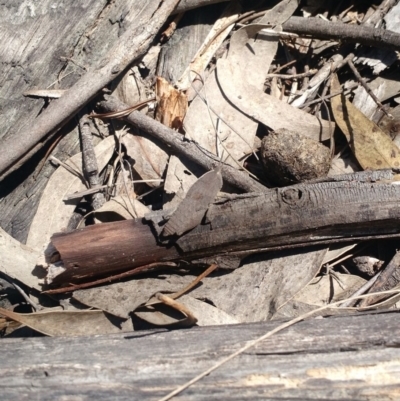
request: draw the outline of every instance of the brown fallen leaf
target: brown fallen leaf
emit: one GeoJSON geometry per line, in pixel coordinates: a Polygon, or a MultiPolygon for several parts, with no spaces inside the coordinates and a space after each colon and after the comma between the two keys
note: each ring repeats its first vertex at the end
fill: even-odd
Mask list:
{"type": "Polygon", "coordinates": [[[109,317],[102,311],[95,310],[75,311],[60,311],[40,312],[27,314],[23,314],[0,308],[0,315],[1,315],[25,325],[43,334],[50,336],[77,336],[119,333],[123,332],[134,331],[131,322],[124,319],[119,319],[115,317],[109,317]]]}
{"type": "MultiPolygon", "coordinates": [[[[375,123],[370,120],[361,112],[342,94],[336,96],[332,97],[331,102],[333,114],[336,122],[344,134],[358,162],[364,170],[369,169],[373,170],[389,168],[400,168],[400,150],[392,141],[375,123]]],[[[331,82],[331,93],[340,92],[341,88],[336,74],[333,74],[331,82]]]]}

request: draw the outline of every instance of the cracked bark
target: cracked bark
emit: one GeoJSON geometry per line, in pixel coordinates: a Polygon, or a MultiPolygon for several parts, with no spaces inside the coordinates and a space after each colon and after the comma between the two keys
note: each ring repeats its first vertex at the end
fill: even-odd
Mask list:
{"type": "MultiPolygon", "coordinates": [[[[242,345],[276,328],[281,322],[259,322],[261,323],[199,327],[188,330],[169,330],[162,329],[106,336],[80,337],[66,337],[8,338],[2,339],[2,376],[0,380],[3,400],[26,399],[48,399],[50,392],[55,399],[60,393],[65,398],[92,399],[94,393],[99,400],[121,400],[128,399],[153,400],[158,399],[237,350],[242,345]]],[[[383,313],[366,313],[322,319],[312,319],[298,323],[289,329],[276,334],[226,364],[179,395],[176,399],[193,401],[208,400],[245,400],[266,399],[274,401],[285,399],[309,400],[313,399],[358,400],[397,400],[400,384],[400,339],[399,312],[392,311],[383,313]],[[230,384],[235,382],[235,392],[230,384]]]]}
{"type": "Polygon", "coordinates": [[[207,257],[209,263],[216,257],[226,256],[242,258],[251,254],[277,249],[306,246],[361,239],[393,237],[400,236],[398,221],[400,214],[398,203],[400,192],[399,186],[381,183],[357,182],[340,181],[298,185],[270,191],[264,194],[248,194],[210,207],[202,224],[176,240],[161,242],[157,232],[161,230],[165,220],[162,213],[155,213],[146,219],[111,223],[88,227],[68,234],[60,233],[52,236],[52,243],[59,253],[66,271],[56,278],[54,284],[71,283],[111,274],[156,262],[203,259],[207,257]]]}
{"type": "Polygon", "coordinates": [[[122,73],[131,64],[145,54],[155,36],[175,7],[179,0],[165,0],[159,2],[155,13],[144,20],[140,19],[131,24],[114,47],[100,63],[97,68],[93,68],[83,75],[61,98],[54,101],[48,107],[35,121],[35,125],[31,127],[30,135],[14,135],[3,140],[2,146],[6,149],[0,161],[0,174],[8,174],[11,168],[14,169],[21,165],[21,158],[34,147],[37,151],[40,147],[39,142],[48,135],[54,134],[67,122],[103,88],[122,73]]]}

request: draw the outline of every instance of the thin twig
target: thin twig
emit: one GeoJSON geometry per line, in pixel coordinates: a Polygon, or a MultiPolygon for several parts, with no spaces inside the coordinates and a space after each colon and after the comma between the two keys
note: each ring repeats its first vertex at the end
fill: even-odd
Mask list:
{"type": "MultiPolygon", "coordinates": [[[[172,299],[177,299],[183,295],[188,292],[204,279],[206,277],[214,271],[218,266],[217,264],[211,264],[206,270],[197,277],[190,283],[181,290],[177,292],[167,295],[172,299]]],[[[150,306],[160,303],[157,301],[153,301],[149,300],[151,301],[146,302],[144,306],[150,306]]]]}
{"type": "Polygon", "coordinates": [[[352,60],[348,59],[347,62],[354,75],[358,81],[360,83],[377,105],[379,109],[380,110],[387,116],[393,118],[385,109],[384,106],[377,97],[374,93],[369,87],[363,78],[362,78],[354,64],[352,60]]]}
{"type": "MultiPolygon", "coordinates": [[[[129,123],[138,128],[147,134],[153,136],[169,146],[171,150],[179,153],[183,155],[188,159],[198,164],[208,171],[214,168],[215,163],[219,162],[215,155],[202,148],[196,143],[185,138],[176,132],[160,123],[138,111],[135,111],[128,116],[123,118],[129,123]]],[[[268,189],[249,177],[244,173],[231,166],[224,164],[221,171],[224,180],[234,186],[248,192],[268,192],[268,189]]],[[[113,111],[126,108],[124,103],[111,96],[107,96],[107,101],[100,102],[100,107],[107,111],[113,111]]]]}
{"type": "MultiPolygon", "coordinates": [[[[85,178],[79,170],[79,169],[76,165],[73,167],[68,165],[60,160],[54,156],[50,156],[49,159],[50,160],[59,165],[78,178],[80,178],[85,185],[88,186],[85,178]]],[[[71,159],[70,162],[72,162],[71,159]]]]}
{"type": "Polygon", "coordinates": [[[127,134],[127,130],[124,126],[119,136],[115,135],[118,141],[118,157],[120,164],[122,178],[125,189],[126,195],[128,199],[133,211],[135,215],[134,214],[135,219],[138,215],[136,207],[129,194],[128,188],[126,180],[125,173],[124,161],[122,155],[122,143],[121,141],[123,137],[127,134]]]}
{"type": "Polygon", "coordinates": [[[89,282],[85,283],[72,285],[68,287],[64,287],[60,288],[48,290],[41,292],[47,294],[57,294],[76,291],[77,290],[91,287],[103,284],[108,284],[117,280],[120,280],[129,277],[158,269],[167,268],[176,268],[177,264],[173,262],[159,262],[141,266],[122,273],[110,276],[104,278],[89,282]]]}
{"type": "MultiPolygon", "coordinates": [[[[371,288],[378,278],[382,272],[383,271],[380,271],[372,278],[368,281],[353,294],[350,298],[356,297],[365,293],[371,288]]],[[[340,306],[345,307],[353,307],[357,301],[357,299],[350,299],[346,301],[340,306]]]]}
{"type": "Polygon", "coordinates": [[[311,76],[316,74],[319,71],[316,69],[311,69],[311,70],[301,73],[290,75],[292,74],[279,74],[275,73],[267,74],[266,79],[278,78],[283,79],[299,79],[311,76]]]}
{"type": "MultiPolygon", "coordinates": [[[[90,127],[91,121],[86,114],[79,120],[80,136],[81,134],[82,157],[84,174],[87,179],[89,183],[90,188],[98,188],[101,184],[96,155],[94,148],[93,140],[91,131],[90,127]]],[[[100,209],[105,203],[105,198],[103,192],[95,192],[91,197],[91,203],[94,210],[100,209]]]]}
{"type": "Polygon", "coordinates": [[[92,118],[98,118],[102,119],[113,118],[121,118],[127,116],[134,111],[137,110],[151,102],[156,101],[156,97],[154,97],[143,101],[142,101],[130,107],[123,110],[114,112],[98,114],[90,114],[89,117],[92,118]]]}
{"type": "MultiPolygon", "coordinates": [[[[243,141],[249,148],[249,149],[258,161],[259,159],[251,145],[247,141],[239,132],[216,112],[209,104],[206,94],[206,85],[204,80],[202,76],[196,71],[192,70],[192,72],[199,76],[204,88],[205,96],[203,97],[199,91],[195,87],[192,83],[192,87],[196,93],[203,102],[207,107],[209,114],[210,119],[217,136],[219,140],[221,145],[234,162],[238,165],[239,169],[242,169],[246,171],[254,178],[258,180],[258,177],[254,176],[241,165],[231,154],[225,146],[220,138],[217,133],[216,127],[214,126],[214,122],[211,115],[210,111],[230,129],[243,140],[243,141]]],[[[190,78],[189,75],[189,81],[192,82],[190,78]]]]}

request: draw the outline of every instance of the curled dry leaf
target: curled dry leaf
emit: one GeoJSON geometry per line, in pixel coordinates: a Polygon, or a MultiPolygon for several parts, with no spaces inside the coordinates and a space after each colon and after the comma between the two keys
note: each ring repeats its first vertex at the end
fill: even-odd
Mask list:
{"type": "Polygon", "coordinates": [[[111,318],[102,311],[93,310],[81,311],[61,311],[41,312],[26,314],[17,313],[1,308],[0,309],[0,314],[10,319],[21,323],[43,334],[51,336],[85,336],[103,334],[111,334],[132,331],[133,329],[129,321],[126,324],[124,319],[111,318]]]}
{"type": "MultiPolygon", "coordinates": [[[[80,198],[72,201],[64,202],[64,198],[71,193],[83,191],[86,187],[81,179],[67,171],[63,167],[59,167],[53,174],[49,180],[40,200],[38,209],[32,222],[28,236],[27,245],[35,249],[40,250],[49,243],[51,234],[65,230],[78,202],[80,198]]],[[[99,172],[103,169],[109,161],[114,150],[114,138],[110,136],[98,144],[95,149],[99,172]]],[[[82,175],[82,154],[80,153],[69,159],[66,163],[73,167],[75,170],[77,167],[82,175]]]]}
{"type": "MultiPolygon", "coordinates": [[[[370,120],[362,113],[342,94],[331,98],[332,111],[336,122],[344,134],[358,162],[364,170],[370,169],[373,170],[389,168],[400,168],[400,150],[392,141],[375,123],[370,120]]],[[[340,92],[341,88],[336,74],[333,74],[331,82],[331,93],[340,92]]]]}

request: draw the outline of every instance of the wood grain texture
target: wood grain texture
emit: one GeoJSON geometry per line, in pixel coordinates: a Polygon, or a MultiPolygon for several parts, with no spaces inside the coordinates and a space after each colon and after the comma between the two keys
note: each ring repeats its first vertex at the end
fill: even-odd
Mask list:
{"type": "Polygon", "coordinates": [[[398,202],[400,195],[400,187],[396,185],[353,182],[325,182],[314,184],[303,184],[269,191],[265,194],[247,194],[234,200],[211,205],[206,214],[205,223],[198,226],[172,243],[164,244],[160,243],[155,231],[164,221],[163,213],[155,214],[145,220],[118,222],[89,227],[66,234],[60,233],[52,236],[52,243],[59,252],[66,270],[53,282],[73,282],[105,273],[110,273],[112,269],[128,269],[155,262],[198,259],[213,256],[236,256],[240,258],[268,250],[315,245],[360,239],[396,236],[400,235],[398,224],[400,213],[398,202]]]}
{"type": "MultiPolygon", "coordinates": [[[[69,338],[11,338],[2,340],[2,363],[0,367],[0,389],[3,400],[60,400],[64,399],[107,400],[155,400],[197,375],[248,342],[278,326],[277,322],[206,327],[175,331],[155,330],[122,335],[69,338]]],[[[237,357],[179,395],[173,400],[253,400],[257,399],[264,400],[393,400],[399,398],[400,378],[400,329],[398,312],[376,314],[365,314],[308,320],[275,335],[237,357]]]]}
{"type": "MultiPolygon", "coordinates": [[[[71,2],[55,5],[51,0],[44,0],[38,4],[27,1],[9,0],[6,5],[1,5],[0,22],[0,30],[3,41],[3,48],[0,57],[3,67],[0,74],[0,106],[2,110],[0,114],[0,141],[10,137],[21,135],[29,136],[30,130],[35,124],[35,120],[45,104],[44,100],[25,97],[21,94],[29,89],[67,89],[74,85],[84,73],[85,69],[96,65],[112,47],[130,24],[134,23],[149,1],[125,0],[116,0],[110,5],[108,1],[87,0],[83,2],[71,2]]],[[[55,167],[48,162],[38,175],[41,161],[48,147],[48,145],[27,164],[0,182],[0,205],[2,212],[0,216],[0,226],[15,238],[24,243],[43,190],[55,167]]],[[[52,154],[62,161],[79,152],[79,139],[75,120],[59,133],[65,136],[52,154]]],[[[7,147],[3,147],[3,152],[8,152],[7,147]]]]}
{"type": "Polygon", "coordinates": [[[81,78],[60,97],[51,103],[35,120],[35,124],[30,127],[30,135],[21,135],[21,131],[18,131],[19,141],[14,136],[5,138],[2,144],[7,149],[0,161],[0,172],[4,175],[8,174],[24,161],[24,156],[41,148],[41,141],[45,138],[54,134],[64,125],[105,87],[121,74],[131,65],[145,55],[156,35],[177,4],[178,0],[164,0],[159,2],[147,2],[147,7],[143,8],[141,3],[135,2],[140,10],[133,21],[100,62],[86,69],[81,78]]]}

